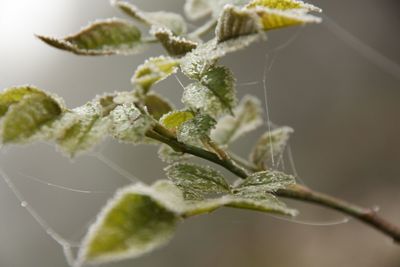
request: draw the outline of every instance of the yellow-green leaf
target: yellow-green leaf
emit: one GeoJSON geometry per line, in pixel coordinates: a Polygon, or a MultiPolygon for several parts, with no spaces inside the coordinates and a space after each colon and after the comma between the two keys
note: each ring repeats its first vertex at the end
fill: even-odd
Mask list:
{"type": "Polygon", "coordinates": [[[283,10],[300,9],[304,9],[308,11],[314,11],[319,12],[323,11],[319,8],[310,4],[306,3],[302,1],[294,0],[253,0],[245,7],[250,8],[260,6],[267,7],[273,9],[283,10]]]}
{"type": "Polygon", "coordinates": [[[100,55],[123,54],[133,54],[138,52],[142,49],[141,33],[139,29],[128,21],[117,19],[106,19],[97,21],[89,25],[76,34],[59,39],[51,37],[42,36],[38,36],[41,40],[54,47],[81,55],[100,55]]]}
{"type": "Polygon", "coordinates": [[[144,101],[145,106],[150,115],[155,119],[158,120],[163,116],[168,113],[172,111],[172,105],[165,99],[159,95],[153,93],[145,96],[144,101]]]}
{"type": "Polygon", "coordinates": [[[25,143],[41,131],[44,127],[49,125],[61,115],[63,111],[62,105],[53,97],[38,89],[29,87],[11,88],[0,95],[0,106],[4,115],[1,125],[1,138],[3,143],[25,143]]]}
{"type": "Polygon", "coordinates": [[[151,87],[155,84],[163,80],[173,74],[177,71],[179,65],[179,61],[170,57],[159,56],[161,57],[154,57],[147,60],[141,65],[137,69],[131,81],[134,85],[138,85],[144,94],[148,92],[151,87]]]}
{"type": "Polygon", "coordinates": [[[166,114],[160,119],[160,123],[165,127],[170,130],[174,132],[176,132],[179,127],[184,123],[194,117],[194,115],[191,111],[187,111],[183,110],[181,111],[173,111],[166,114]]]}
{"type": "Polygon", "coordinates": [[[296,183],[295,178],[291,175],[276,171],[262,171],[260,172],[254,173],[249,176],[245,180],[235,187],[235,191],[236,190],[242,193],[244,192],[253,193],[266,193],[264,192],[272,193],[280,189],[283,189],[287,187],[296,183]]]}

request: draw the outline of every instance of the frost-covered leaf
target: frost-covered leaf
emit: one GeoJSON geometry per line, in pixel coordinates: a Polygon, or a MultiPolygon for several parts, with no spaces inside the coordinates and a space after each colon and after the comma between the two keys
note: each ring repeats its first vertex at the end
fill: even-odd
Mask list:
{"type": "Polygon", "coordinates": [[[189,78],[199,80],[203,75],[207,71],[216,64],[217,60],[229,53],[237,51],[244,48],[248,46],[260,38],[260,34],[254,34],[252,35],[244,36],[233,39],[220,43],[218,43],[216,38],[213,39],[205,43],[201,44],[195,49],[189,53],[186,54],[181,60],[181,69],[184,74],[189,78]]]}
{"type": "Polygon", "coordinates": [[[204,199],[208,195],[212,194],[225,193],[230,193],[230,188],[225,179],[219,172],[209,167],[205,167],[187,163],[176,163],[169,166],[165,169],[167,177],[177,186],[183,191],[185,199],[204,199]]]}
{"type": "Polygon", "coordinates": [[[216,126],[216,121],[210,116],[206,114],[198,114],[193,118],[183,123],[178,127],[177,132],[177,137],[178,141],[185,143],[196,145],[201,144],[201,142],[209,137],[211,130],[216,126]]]}
{"type": "Polygon", "coordinates": [[[270,30],[283,27],[293,26],[306,24],[311,23],[320,23],[321,19],[318,17],[312,15],[306,14],[306,11],[301,9],[285,10],[274,9],[262,7],[257,7],[250,9],[253,10],[260,16],[264,30],[270,30]]]}
{"type": "Polygon", "coordinates": [[[249,3],[249,0],[208,0],[209,3],[212,10],[213,16],[213,17],[218,18],[221,14],[222,11],[226,5],[231,5],[239,7],[243,7],[245,5],[249,3]]]}
{"type": "Polygon", "coordinates": [[[110,113],[111,122],[110,131],[111,135],[115,138],[120,141],[136,144],[138,143],[151,141],[145,136],[146,131],[154,124],[153,120],[146,114],[142,114],[138,108],[133,104],[126,103],[118,106],[110,113]]]}
{"type": "Polygon", "coordinates": [[[62,114],[64,109],[59,100],[41,90],[31,87],[24,87],[12,88],[6,90],[0,94],[0,111],[3,116],[1,124],[1,131],[0,136],[3,144],[10,143],[25,143],[29,141],[43,130],[43,128],[49,125],[57,119],[62,114]]]}
{"type": "Polygon", "coordinates": [[[154,27],[154,25],[151,29],[150,33],[156,37],[170,55],[175,56],[179,56],[184,55],[189,52],[196,48],[198,44],[197,43],[193,41],[180,36],[176,36],[172,31],[167,28],[163,27],[154,27]]]}
{"type": "Polygon", "coordinates": [[[182,110],[178,111],[173,111],[169,113],[164,115],[160,120],[160,123],[165,127],[173,132],[177,132],[176,131],[181,125],[187,121],[192,119],[194,116],[193,112],[189,111],[182,110]]]}
{"type": "Polygon", "coordinates": [[[110,121],[108,117],[103,117],[103,107],[99,101],[94,100],[94,101],[88,103],[71,111],[65,113],[62,118],[53,124],[50,130],[54,131],[54,137],[60,148],[65,152],[71,156],[75,156],[76,153],[90,149],[106,137],[110,125],[110,121]]]}
{"type": "Polygon", "coordinates": [[[185,21],[181,15],[174,13],[162,11],[154,12],[147,12],[139,10],[136,6],[124,1],[116,0],[112,1],[114,5],[120,9],[125,13],[135,19],[139,21],[148,25],[152,26],[152,25],[165,27],[171,30],[174,34],[179,35],[185,34],[187,31],[187,26],[185,21]]]}
{"type": "Polygon", "coordinates": [[[249,35],[259,33],[262,29],[261,21],[257,13],[252,10],[243,9],[232,5],[226,5],[223,10],[222,13],[218,19],[215,35],[218,43],[237,38],[237,37],[249,35]]]}
{"type": "Polygon", "coordinates": [[[97,55],[126,54],[134,54],[140,51],[142,47],[141,34],[140,30],[135,26],[129,22],[119,19],[107,19],[97,21],[89,25],[76,34],[59,39],[51,37],[41,36],[37,36],[44,42],[56,48],[72,52],[79,55],[97,55]]]}
{"type": "Polygon", "coordinates": [[[271,194],[265,193],[264,192],[263,196],[253,197],[255,196],[250,194],[248,195],[244,194],[225,197],[229,200],[225,205],[226,206],[236,208],[252,210],[270,213],[274,213],[282,215],[295,216],[298,212],[295,210],[288,208],[285,203],[284,203],[271,194]]]}
{"type": "Polygon", "coordinates": [[[254,163],[257,166],[262,168],[266,167],[266,165],[272,158],[282,154],[284,150],[289,139],[291,133],[293,133],[293,129],[289,127],[282,127],[269,131],[268,131],[263,134],[257,142],[252,151],[250,155],[250,161],[254,163]]]}
{"type": "Polygon", "coordinates": [[[243,135],[255,129],[263,124],[262,115],[262,110],[260,101],[256,98],[252,96],[246,95],[241,101],[239,105],[235,108],[234,112],[234,116],[228,115],[221,118],[218,122],[215,129],[211,133],[212,140],[216,142],[221,145],[226,145],[234,141],[243,135]]]}
{"type": "Polygon", "coordinates": [[[139,86],[143,92],[141,93],[147,93],[150,88],[155,84],[163,80],[177,71],[179,63],[179,61],[170,57],[159,56],[161,57],[156,57],[150,58],[143,63],[143,64],[138,67],[131,81],[134,85],[139,86]]]}
{"type": "Polygon", "coordinates": [[[234,189],[243,196],[243,193],[254,196],[261,195],[266,192],[271,193],[275,192],[280,189],[283,189],[287,187],[296,183],[295,178],[291,175],[276,171],[263,171],[252,174],[248,177],[234,189]]]}
{"type": "Polygon", "coordinates": [[[211,6],[210,5],[209,0],[186,0],[184,7],[184,10],[185,14],[189,19],[194,20],[200,19],[206,16],[212,12],[211,6]]]}
{"type": "Polygon", "coordinates": [[[189,85],[185,87],[182,98],[182,102],[188,107],[194,110],[198,110],[202,113],[208,114],[214,117],[218,117],[218,116],[227,112],[226,107],[215,94],[211,91],[205,86],[197,82],[189,85]]]}
{"type": "Polygon", "coordinates": [[[206,86],[219,100],[223,109],[231,113],[233,108],[235,107],[237,103],[235,87],[235,80],[231,71],[226,67],[220,66],[212,67],[203,74],[200,81],[202,85],[206,86]]]}
{"type": "Polygon", "coordinates": [[[172,111],[172,105],[165,99],[159,95],[153,93],[145,96],[144,101],[145,106],[150,115],[155,119],[158,120],[164,115],[172,111]]]}
{"type": "Polygon", "coordinates": [[[130,258],[134,258],[153,250],[167,243],[173,236],[180,214],[176,207],[178,198],[167,190],[163,189],[161,184],[151,187],[140,184],[137,184],[123,189],[117,192],[116,196],[107,203],[98,216],[95,223],[91,226],[86,236],[83,241],[78,260],[80,264],[92,263],[90,264],[102,263],[130,258]]]}
{"type": "Polygon", "coordinates": [[[176,151],[169,146],[164,144],[163,143],[160,147],[158,151],[158,155],[160,159],[164,162],[169,163],[179,162],[187,160],[191,158],[192,156],[188,154],[176,151]]]}
{"type": "Polygon", "coordinates": [[[319,12],[323,11],[319,8],[310,4],[306,3],[302,1],[294,0],[252,0],[246,7],[248,8],[260,6],[267,7],[273,9],[284,10],[299,9],[303,9],[309,11],[314,11],[319,12]]]}

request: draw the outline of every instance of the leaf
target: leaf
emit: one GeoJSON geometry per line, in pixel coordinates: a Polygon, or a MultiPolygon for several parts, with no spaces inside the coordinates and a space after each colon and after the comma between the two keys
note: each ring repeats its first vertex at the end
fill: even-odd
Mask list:
{"type": "Polygon", "coordinates": [[[124,13],[137,20],[148,25],[153,26],[153,25],[158,26],[165,27],[171,30],[174,34],[179,35],[185,34],[187,31],[187,26],[185,21],[181,15],[174,13],[162,11],[156,12],[146,12],[139,10],[136,6],[124,1],[117,0],[113,2],[113,6],[114,5],[123,11],[124,13]]]}
{"type": "Polygon", "coordinates": [[[138,86],[142,91],[143,94],[146,94],[152,86],[165,79],[176,72],[178,68],[179,62],[175,59],[168,57],[161,56],[157,57],[150,58],[143,63],[143,64],[138,67],[131,81],[134,85],[138,86]]]}
{"type": "Polygon", "coordinates": [[[120,105],[113,110],[110,115],[111,119],[110,134],[116,139],[120,141],[134,144],[151,141],[145,136],[147,130],[153,126],[154,122],[148,115],[142,114],[138,108],[133,104],[127,103],[120,105]]]}
{"type": "Polygon", "coordinates": [[[239,8],[232,5],[226,5],[223,10],[222,13],[218,19],[215,35],[218,43],[237,38],[237,37],[249,35],[261,32],[262,28],[261,21],[257,13],[252,10],[248,10],[239,8]]]}
{"type": "Polygon", "coordinates": [[[172,106],[167,100],[162,97],[158,95],[153,93],[154,94],[149,94],[145,96],[144,103],[146,108],[149,113],[154,119],[158,120],[164,115],[172,111],[172,106]]]}
{"type": "Polygon", "coordinates": [[[282,154],[285,148],[291,133],[293,133],[293,129],[289,127],[281,127],[270,131],[268,131],[261,136],[252,150],[250,157],[250,161],[254,163],[257,166],[264,168],[267,162],[276,156],[282,154]]]}
{"type": "Polygon", "coordinates": [[[125,55],[134,54],[140,51],[142,47],[141,34],[138,28],[129,22],[119,19],[113,19],[99,20],[89,25],[76,34],[59,39],[43,36],[36,36],[41,40],[50,45],[59,49],[65,50],[80,55],[105,55],[120,54],[125,55]]]}
{"type": "Polygon", "coordinates": [[[209,137],[211,129],[215,128],[216,122],[213,118],[206,114],[198,114],[193,118],[181,124],[178,128],[177,133],[177,137],[178,141],[194,145],[198,145],[202,143],[202,141],[207,139],[209,137]]]}
{"type": "Polygon", "coordinates": [[[105,138],[108,133],[110,122],[109,117],[103,117],[103,107],[100,103],[100,101],[95,100],[64,114],[63,117],[52,126],[56,140],[61,149],[72,157],[76,155],[79,152],[87,150],[91,148],[105,138]]]}
{"type": "Polygon", "coordinates": [[[264,194],[265,192],[272,193],[277,191],[277,190],[286,188],[290,185],[296,184],[296,182],[294,177],[281,172],[275,171],[263,171],[252,174],[248,177],[241,183],[235,187],[235,191],[241,193],[246,192],[246,194],[255,194],[260,193],[264,194]]]}
{"type": "Polygon", "coordinates": [[[321,19],[315,16],[306,14],[305,10],[298,9],[296,10],[285,10],[273,9],[262,7],[256,7],[254,9],[260,17],[262,22],[263,28],[265,30],[270,30],[279,28],[284,27],[300,25],[311,23],[320,23],[321,19]]]}
{"type": "Polygon", "coordinates": [[[0,137],[1,136],[3,144],[12,143],[25,143],[29,141],[34,137],[41,132],[44,127],[50,124],[62,114],[64,108],[56,98],[38,89],[30,87],[21,87],[17,88],[11,88],[0,94],[0,109],[2,114],[5,114],[2,121],[0,137]]]}
{"type": "Polygon", "coordinates": [[[159,149],[158,151],[158,155],[159,157],[163,162],[170,163],[185,161],[191,158],[192,156],[188,154],[176,151],[169,146],[164,144],[162,144],[159,149]]]}
{"type": "Polygon", "coordinates": [[[205,198],[208,194],[228,193],[230,192],[230,188],[222,175],[218,172],[209,167],[205,167],[187,163],[176,163],[169,166],[165,169],[167,177],[178,187],[183,191],[185,199],[193,199],[200,200],[205,198]]]}
{"type": "Polygon", "coordinates": [[[234,112],[234,116],[228,115],[220,119],[217,124],[215,129],[211,133],[211,138],[216,142],[221,145],[226,145],[234,141],[243,135],[257,128],[263,124],[262,115],[261,103],[258,99],[252,96],[246,95],[241,101],[239,105],[235,108],[234,112]]]}
{"type": "Polygon", "coordinates": [[[212,12],[211,7],[208,0],[186,0],[184,7],[184,11],[186,16],[190,19],[193,20],[197,20],[202,18],[206,16],[212,12]]]}
{"type": "Polygon", "coordinates": [[[232,72],[226,67],[220,66],[216,66],[218,67],[213,67],[206,71],[202,77],[200,81],[202,85],[206,86],[219,100],[224,111],[232,113],[233,106],[236,106],[237,102],[235,88],[235,81],[232,72]]]}
{"type": "Polygon", "coordinates": [[[181,60],[181,69],[184,74],[189,78],[199,80],[204,74],[207,71],[213,66],[215,65],[218,60],[227,54],[233,52],[237,51],[246,47],[258,40],[259,40],[260,36],[259,34],[255,34],[251,35],[245,36],[240,37],[220,43],[218,43],[216,38],[213,39],[205,43],[198,45],[198,47],[192,51],[186,54],[181,60]]]}
{"type": "Polygon", "coordinates": [[[188,85],[184,89],[182,98],[182,102],[189,108],[194,110],[198,110],[202,113],[208,114],[214,117],[216,117],[226,112],[226,108],[221,102],[218,97],[214,94],[206,87],[197,82],[188,85]]]}
{"type": "Polygon", "coordinates": [[[248,4],[249,0],[209,0],[209,3],[213,12],[213,17],[218,18],[221,14],[222,11],[226,5],[230,5],[234,6],[241,7],[247,4],[248,4]]]}
{"type": "Polygon", "coordinates": [[[176,132],[179,127],[184,123],[194,117],[194,114],[190,111],[180,110],[182,111],[173,111],[169,113],[164,115],[160,120],[160,123],[165,127],[173,132],[176,132]]]}
{"type": "Polygon", "coordinates": [[[175,56],[182,56],[196,48],[198,44],[193,41],[180,36],[176,36],[172,31],[167,28],[163,27],[156,27],[152,26],[150,33],[158,39],[158,40],[163,46],[170,55],[175,56]]]}
{"type": "Polygon", "coordinates": [[[250,8],[260,6],[281,10],[302,9],[309,11],[314,11],[319,12],[323,11],[321,9],[310,4],[304,3],[303,1],[293,0],[253,0],[245,7],[250,8]]]}
{"type": "Polygon", "coordinates": [[[165,244],[172,238],[179,218],[179,211],[175,208],[176,196],[162,189],[160,184],[150,187],[141,184],[137,184],[119,190],[114,198],[110,200],[97,217],[96,221],[90,228],[83,241],[79,254],[78,260],[79,264],[95,264],[137,257],[165,244]]]}

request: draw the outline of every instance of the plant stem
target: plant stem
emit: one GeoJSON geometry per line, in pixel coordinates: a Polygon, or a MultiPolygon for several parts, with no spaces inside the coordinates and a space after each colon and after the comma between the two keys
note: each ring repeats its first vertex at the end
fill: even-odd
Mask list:
{"type": "MultiPolygon", "coordinates": [[[[310,189],[301,185],[295,185],[285,189],[278,190],[275,194],[278,196],[312,203],[332,209],[336,210],[353,217],[378,230],[390,237],[397,243],[400,244],[400,228],[380,217],[374,210],[363,208],[345,201],[310,189]]],[[[168,130],[159,125],[150,130],[146,134],[146,136],[166,144],[177,151],[193,155],[212,162],[221,166],[243,179],[247,178],[251,174],[237,165],[234,161],[229,158],[222,159],[214,153],[203,149],[180,142],[174,137],[168,134],[168,130]]]]}

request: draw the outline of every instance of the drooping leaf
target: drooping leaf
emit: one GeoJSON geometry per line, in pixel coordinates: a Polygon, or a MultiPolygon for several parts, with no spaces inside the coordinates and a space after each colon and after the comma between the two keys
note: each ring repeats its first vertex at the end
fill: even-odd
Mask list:
{"type": "Polygon", "coordinates": [[[76,153],[90,149],[97,144],[107,136],[110,123],[109,117],[103,117],[103,107],[100,103],[100,101],[95,100],[64,114],[62,118],[51,127],[54,132],[54,136],[61,150],[65,152],[72,157],[76,155],[76,153]]]}
{"type": "Polygon", "coordinates": [[[262,28],[261,21],[257,13],[252,10],[244,9],[231,5],[226,5],[223,10],[222,13],[218,19],[215,35],[218,43],[237,38],[243,36],[254,34],[261,32],[262,28]]]}
{"type": "Polygon", "coordinates": [[[193,41],[180,36],[176,36],[172,31],[167,28],[163,27],[156,27],[152,26],[150,33],[157,38],[160,43],[161,43],[168,53],[172,56],[182,56],[196,48],[199,45],[193,41]]]}
{"type": "Polygon", "coordinates": [[[252,96],[246,95],[241,101],[234,111],[234,116],[228,115],[221,118],[218,122],[215,129],[211,133],[211,138],[216,142],[221,145],[226,145],[234,141],[243,135],[255,129],[263,124],[262,115],[261,103],[258,99],[252,96]]]}
{"type": "Polygon", "coordinates": [[[200,80],[201,84],[205,86],[218,98],[221,103],[221,105],[225,111],[232,113],[232,109],[236,106],[237,103],[235,87],[235,80],[231,71],[226,67],[220,66],[212,67],[204,73],[200,80]]]}
{"type": "Polygon", "coordinates": [[[160,159],[164,162],[169,163],[179,162],[187,160],[191,158],[191,155],[176,151],[169,146],[164,144],[162,144],[159,149],[158,151],[158,155],[160,159]]]}
{"type": "Polygon", "coordinates": [[[177,130],[181,125],[189,120],[191,120],[194,116],[193,112],[189,111],[182,110],[180,111],[173,111],[165,115],[160,119],[160,123],[165,127],[171,131],[176,132],[177,130]]]}
{"type": "Polygon", "coordinates": [[[292,176],[281,172],[275,171],[262,171],[253,174],[248,177],[241,183],[237,186],[235,188],[236,191],[241,194],[246,193],[246,194],[256,196],[261,194],[262,196],[265,192],[270,193],[278,191],[276,190],[287,188],[287,187],[296,183],[295,178],[292,176]]]}
{"type": "Polygon", "coordinates": [[[41,90],[31,87],[19,87],[9,89],[0,94],[0,112],[4,115],[1,124],[1,131],[0,136],[3,144],[12,143],[25,143],[29,141],[34,137],[41,132],[43,128],[49,125],[57,119],[62,113],[64,109],[59,100],[41,90]]]}
{"type": "Polygon", "coordinates": [[[124,12],[124,13],[141,22],[151,26],[153,25],[158,26],[165,27],[171,30],[174,34],[179,35],[185,34],[187,31],[187,26],[185,21],[181,15],[174,13],[162,11],[154,12],[147,12],[139,10],[135,5],[129,3],[124,1],[117,0],[112,3],[124,12]]]}
{"type": "Polygon", "coordinates": [[[112,136],[116,139],[120,141],[134,144],[151,141],[145,136],[146,132],[149,128],[153,126],[154,122],[148,115],[142,114],[138,108],[133,104],[126,103],[118,106],[111,112],[110,117],[111,121],[110,132],[112,136]]]}
{"type": "Polygon", "coordinates": [[[194,145],[198,145],[202,143],[202,141],[208,139],[211,131],[216,125],[216,121],[210,116],[206,114],[198,114],[193,118],[183,123],[178,127],[177,132],[177,137],[178,141],[194,145]]]}
{"type": "Polygon", "coordinates": [[[310,4],[306,3],[302,1],[294,0],[253,0],[245,7],[250,8],[259,6],[266,7],[273,9],[283,10],[304,9],[308,11],[314,11],[319,12],[323,11],[319,8],[310,4]]]}
{"type": "Polygon", "coordinates": [[[177,186],[183,191],[185,199],[192,199],[200,200],[211,194],[228,193],[230,192],[230,188],[225,179],[219,172],[215,170],[210,167],[205,167],[187,163],[175,163],[175,164],[168,166],[165,170],[168,178],[177,186]]]}
{"type": "Polygon", "coordinates": [[[131,81],[133,84],[140,87],[144,94],[148,92],[151,87],[155,84],[163,80],[176,72],[178,68],[179,61],[170,57],[159,56],[161,57],[154,57],[147,60],[141,65],[137,69],[131,81]]]}
{"type": "Polygon", "coordinates": [[[261,136],[252,150],[250,157],[250,161],[254,163],[257,167],[265,168],[268,162],[275,157],[282,154],[285,148],[291,133],[293,133],[293,129],[289,127],[281,127],[270,131],[268,131],[261,136]]]}
{"type": "Polygon", "coordinates": [[[184,10],[185,14],[189,19],[193,20],[197,20],[202,18],[208,15],[212,12],[211,7],[209,3],[209,0],[187,0],[185,1],[184,10]]]}
{"type": "Polygon", "coordinates": [[[145,96],[144,101],[145,106],[150,115],[155,119],[158,120],[163,116],[168,113],[172,111],[172,105],[165,99],[159,95],[153,93],[145,96]]]}
{"type": "Polygon", "coordinates": [[[79,255],[78,262],[81,264],[95,264],[130,258],[138,257],[167,243],[173,236],[179,218],[180,212],[177,208],[176,197],[164,189],[158,184],[156,188],[146,186],[141,184],[137,184],[123,189],[117,192],[116,196],[107,203],[98,216],[95,223],[91,226],[83,242],[79,255]]]}
{"type": "Polygon", "coordinates": [[[141,33],[139,29],[128,21],[117,19],[106,19],[97,21],[89,25],[76,34],[59,39],[43,36],[38,36],[41,40],[50,45],[59,49],[65,50],[80,55],[104,55],[121,54],[123,55],[134,54],[142,50],[143,44],[141,40],[141,33]]]}

